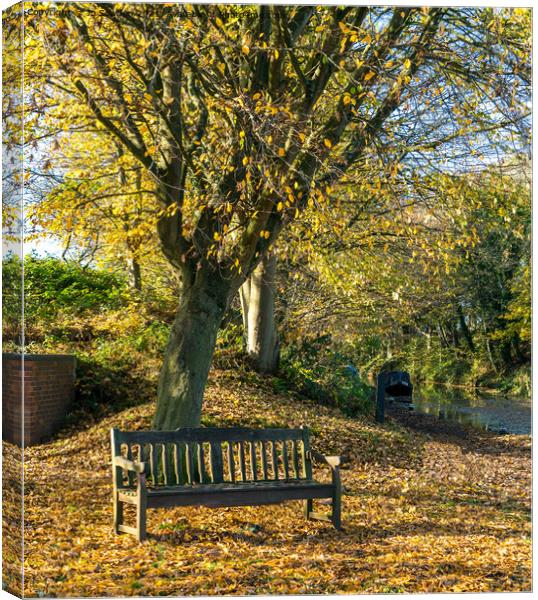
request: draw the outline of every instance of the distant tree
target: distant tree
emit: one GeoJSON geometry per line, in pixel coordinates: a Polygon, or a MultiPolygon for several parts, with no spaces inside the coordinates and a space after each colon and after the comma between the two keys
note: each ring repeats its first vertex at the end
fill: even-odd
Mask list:
{"type": "MultiPolygon", "coordinates": [[[[481,172],[427,177],[410,192],[403,187],[390,201],[381,202],[374,196],[360,197],[368,207],[342,236],[336,220],[330,228],[328,219],[319,219],[314,210],[290,228],[292,253],[287,260],[282,256],[281,278],[288,277],[282,290],[287,311],[283,327],[288,338],[294,339],[299,335],[318,336],[330,331],[336,341],[357,343],[373,336],[404,351],[412,337],[437,338],[447,350],[491,363],[495,371],[504,371],[528,360],[530,351],[530,206],[529,163],[521,158],[509,165],[490,166],[481,172]]],[[[345,198],[332,202],[333,209],[344,210],[345,198]]]]}

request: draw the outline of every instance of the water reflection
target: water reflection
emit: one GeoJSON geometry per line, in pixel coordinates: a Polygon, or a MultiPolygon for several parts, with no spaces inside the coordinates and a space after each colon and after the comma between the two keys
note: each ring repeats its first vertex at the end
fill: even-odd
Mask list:
{"type": "Polygon", "coordinates": [[[482,429],[514,434],[531,434],[531,400],[524,398],[515,398],[499,395],[476,393],[465,389],[440,386],[414,386],[413,402],[416,412],[434,415],[441,419],[455,420],[461,423],[469,424],[482,429]]]}

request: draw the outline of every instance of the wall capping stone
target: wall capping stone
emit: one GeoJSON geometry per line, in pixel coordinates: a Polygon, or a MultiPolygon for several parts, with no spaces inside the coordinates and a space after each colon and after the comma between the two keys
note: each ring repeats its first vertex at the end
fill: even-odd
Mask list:
{"type": "Polygon", "coordinates": [[[1,357],[11,360],[20,360],[24,357],[25,361],[31,360],[32,361],[47,361],[51,359],[58,360],[63,360],[74,361],[76,364],[76,358],[74,355],[60,354],[38,354],[16,353],[3,353],[1,357]]]}

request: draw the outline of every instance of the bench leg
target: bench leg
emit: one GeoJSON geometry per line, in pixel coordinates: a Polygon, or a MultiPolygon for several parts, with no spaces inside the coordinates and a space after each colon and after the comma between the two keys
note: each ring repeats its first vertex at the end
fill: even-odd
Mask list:
{"type": "Polygon", "coordinates": [[[147,535],[146,530],[146,519],[147,501],[147,497],[145,493],[138,493],[138,501],[136,507],[136,536],[138,541],[140,542],[146,539],[147,535]]]}
{"type": "Polygon", "coordinates": [[[119,529],[119,525],[123,525],[123,503],[118,500],[116,495],[114,499],[113,508],[113,525],[115,535],[120,533],[119,529]]]}
{"type": "Polygon", "coordinates": [[[305,502],[305,518],[307,519],[311,519],[310,514],[313,510],[313,500],[311,499],[307,499],[305,502]]]}
{"type": "Polygon", "coordinates": [[[336,530],[341,530],[341,491],[340,486],[337,486],[332,499],[332,511],[331,520],[336,530]]]}

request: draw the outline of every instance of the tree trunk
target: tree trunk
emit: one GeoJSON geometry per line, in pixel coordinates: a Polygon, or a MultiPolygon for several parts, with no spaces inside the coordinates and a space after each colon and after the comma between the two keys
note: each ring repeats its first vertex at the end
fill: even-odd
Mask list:
{"type": "Polygon", "coordinates": [[[243,324],[243,350],[248,353],[248,333],[249,329],[248,324],[248,314],[250,302],[251,278],[250,276],[243,284],[239,290],[241,309],[242,318],[243,324]]]}
{"type": "Polygon", "coordinates": [[[153,425],[158,429],[174,429],[180,427],[196,427],[200,425],[200,420],[203,396],[214,350],[218,330],[228,306],[231,292],[229,281],[224,280],[213,270],[203,266],[196,274],[194,282],[183,290],[182,299],[170,332],[159,380],[157,406],[153,425]]]}
{"type": "Polygon", "coordinates": [[[442,324],[438,323],[437,327],[439,336],[441,341],[441,345],[447,348],[449,347],[449,345],[445,331],[442,324]]]}
{"type": "Polygon", "coordinates": [[[475,348],[473,340],[472,335],[466,322],[462,307],[459,303],[458,305],[458,316],[461,329],[468,346],[471,352],[475,353],[475,348]]]}
{"type": "Polygon", "coordinates": [[[132,288],[138,291],[142,291],[142,280],[141,269],[140,264],[136,258],[132,257],[128,259],[129,284],[132,288]]]}
{"type": "Polygon", "coordinates": [[[498,369],[493,356],[491,348],[490,341],[487,329],[484,322],[483,322],[482,326],[485,342],[488,357],[491,365],[495,373],[498,373],[498,369]]]}
{"type": "Polygon", "coordinates": [[[447,328],[450,333],[452,340],[453,346],[458,347],[459,347],[459,337],[458,330],[456,324],[456,323],[451,320],[448,324],[447,328]]]}
{"type": "Polygon", "coordinates": [[[518,334],[516,332],[515,335],[513,339],[512,340],[513,347],[515,355],[517,358],[518,362],[522,363],[525,361],[525,357],[521,349],[520,339],[518,334]]]}
{"type": "Polygon", "coordinates": [[[275,373],[278,367],[279,357],[279,346],[274,314],[275,300],[275,286],[276,258],[273,254],[264,257],[254,271],[249,279],[241,288],[241,300],[244,324],[246,323],[246,348],[249,360],[256,371],[263,374],[275,373]]]}

